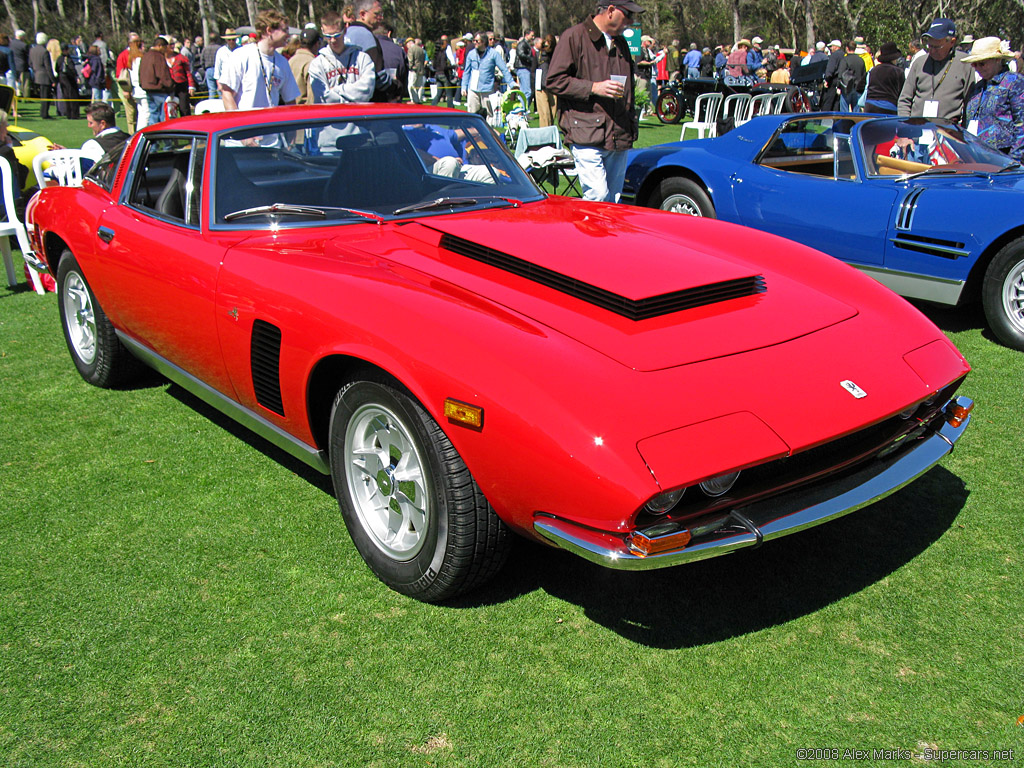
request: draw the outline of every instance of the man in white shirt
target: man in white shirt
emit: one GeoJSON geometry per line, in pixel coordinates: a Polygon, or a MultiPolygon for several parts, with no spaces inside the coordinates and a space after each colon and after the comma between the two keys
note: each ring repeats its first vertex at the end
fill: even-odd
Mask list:
{"type": "Polygon", "coordinates": [[[260,40],[254,45],[243,46],[230,54],[219,81],[222,99],[226,111],[243,110],[293,104],[299,96],[299,90],[287,60],[277,50],[285,45],[289,37],[289,28],[287,17],[275,10],[266,10],[257,15],[256,30],[260,40]]]}

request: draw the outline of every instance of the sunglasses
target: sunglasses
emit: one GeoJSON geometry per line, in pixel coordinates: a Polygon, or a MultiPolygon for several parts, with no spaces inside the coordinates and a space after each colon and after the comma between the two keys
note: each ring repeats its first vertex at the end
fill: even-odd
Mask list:
{"type": "Polygon", "coordinates": [[[330,40],[334,40],[343,37],[343,32],[333,33],[323,33],[322,31],[321,36],[325,39],[330,40]]]}

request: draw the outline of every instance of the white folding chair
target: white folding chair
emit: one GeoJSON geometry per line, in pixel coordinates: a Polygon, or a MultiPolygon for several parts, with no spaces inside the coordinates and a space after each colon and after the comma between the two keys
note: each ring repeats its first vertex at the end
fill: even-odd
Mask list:
{"type": "Polygon", "coordinates": [[[198,115],[224,111],[224,106],[222,100],[218,98],[212,99],[208,98],[200,101],[195,104],[193,111],[194,114],[198,115]]]}
{"type": "Polygon", "coordinates": [[[38,294],[44,294],[43,286],[33,262],[33,254],[30,246],[26,228],[18,219],[14,199],[14,182],[12,169],[5,158],[0,157],[0,184],[2,184],[6,221],[0,222],[0,245],[9,287],[14,288],[17,284],[15,270],[9,240],[9,235],[15,235],[27,267],[33,287],[38,294]]]}
{"type": "Polygon", "coordinates": [[[784,111],[788,94],[785,90],[776,94],[772,100],[770,114],[780,114],[784,111]]]}
{"type": "Polygon", "coordinates": [[[762,115],[769,114],[771,107],[771,100],[775,98],[775,93],[764,93],[753,97],[750,101],[745,115],[742,121],[737,120],[737,125],[744,123],[755,117],[762,115]]]}
{"type": "Polygon", "coordinates": [[[83,170],[83,161],[87,157],[78,149],[60,149],[41,152],[33,158],[33,171],[41,189],[46,185],[43,178],[55,180],[61,186],[82,186],[83,170]],[[44,166],[47,162],[49,165],[45,170],[48,175],[44,177],[44,166]]]}
{"type": "Polygon", "coordinates": [[[683,124],[679,141],[684,141],[687,128],[691,128],[697,131],[698,138],[713,137],[717,134],[716,126],[718,115],[722,105],[723,93],[706,93],[697,97],[694,107],[694,119],[683,124]]]}
{"type": "Polygon", "coordinates": [[[730,95],[724,99],[721,114],[723,121],[732,118],[734,125],[738,125],[744,118],[751,96],[749,93],[740,93],[730,95]]]}

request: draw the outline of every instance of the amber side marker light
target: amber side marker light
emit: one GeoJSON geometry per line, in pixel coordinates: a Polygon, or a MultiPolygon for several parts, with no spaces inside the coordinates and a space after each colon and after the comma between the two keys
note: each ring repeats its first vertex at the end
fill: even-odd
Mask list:
{"type": "Polygon", "coordinates": [[[946,419],[949,424],[956,428],[961,426],[973,409],[975,403],[971,402],[971,404],[967,406],[956,404],[952,404],[947,413],[946,419]]]}
{"type": "Polygon", "coordinates": [[[641,558],[667,551],[681,549],[685,547],[691,540],[691,532],[684,528],[676,532],[658,536],[649,536],[641,532],[634,532],[627,537],[627,545],[634,554],[641,558]]]}
{"type": "Polygon", "coordinates": [[[482,431],[483,425],[484,412],[482,408],[464,403],[448,397],[444,403],[444,413],[449,422],[478,431],[482,431]]]}

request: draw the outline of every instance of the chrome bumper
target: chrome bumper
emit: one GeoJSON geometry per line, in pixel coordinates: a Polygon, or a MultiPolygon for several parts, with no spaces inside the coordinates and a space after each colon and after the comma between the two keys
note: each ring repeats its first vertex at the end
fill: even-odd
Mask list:
{"type": "Polygon", "coordinates": [[[30,268],[39,273],[49,274],[50,270],[46,262],[39,258],[34,251],[24,252],[23,255],[24,261],[28,264],[30,268]]]}
{"type": "MultiPolygon", "coordinates": [[[[890,495],[920,476],[951,451],[971,420],[969,416],[956,428],[943,419],[941,428],[920,439],[915,446],[890,458],[875,461],[868,467],[832,483],[771,498],[736,509],[729,522],[708,534],[697,537],[686,547],[641,557],[628,548],[624,535],[590,529],[558,518],[542,515],[535,518],[534,529],[538,534],[560,547],[598,564],[617,570],[651,570],[711,558],[810,528],[843,516],[890,495]]],[[[951,403],[968,407],[972,401],[965,397],[957,397],[951,403]]]]}

